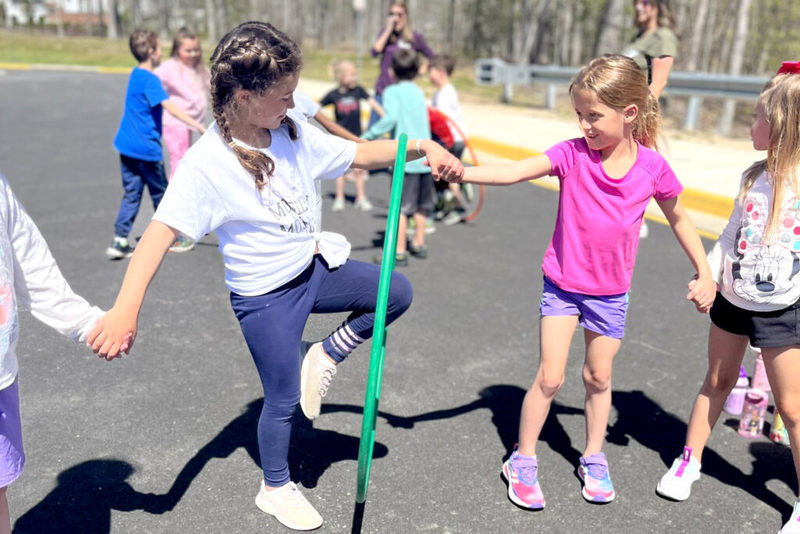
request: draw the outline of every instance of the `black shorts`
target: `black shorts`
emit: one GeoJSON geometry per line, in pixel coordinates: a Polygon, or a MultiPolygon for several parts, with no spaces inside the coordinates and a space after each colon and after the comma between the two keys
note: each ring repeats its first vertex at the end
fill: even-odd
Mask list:
{"type": "Polygon", "coordinates": [[[710,312],[710,318],[714,325],[723,330],[738,335],[747,335],[752,346],[760,348],[773,348],[800,345],[800,302],[780,310],[768,312],[758,312],[742,309],[730,303],[718,292],[710,312]]]}
{"type": "Polygon", "coordinates": [[[407,216],[411,216],[418,212],[422,212],[427,214],[433,211],[434,205],[434,180],[431,173],[405,173],[402,192],[401,209],[401,213],[407,216]]]}

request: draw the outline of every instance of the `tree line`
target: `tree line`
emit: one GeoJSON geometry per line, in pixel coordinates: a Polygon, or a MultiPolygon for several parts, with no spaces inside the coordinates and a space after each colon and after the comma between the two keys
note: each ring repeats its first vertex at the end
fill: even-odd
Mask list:
{"type": "MultiPolygon", "coordinates": [[[[434,50],[447,52],[463,58],[498,57],[515,62],[577,66],[600,54],[622,50],[635,34],[632,0],[407,0],[412,27],[421,32],[434,50]]],[[[366,51],[384,24],[389,0],[184,0],[81,0],[80,4],[86,11],[100,15],[71,30],[117,37],[126,35],[136,27],[149,27],[168,37],[180,26],[190,26],[215,42],[227,29],[242,21],[256,19],[269,21],[306,45],[321,48],[346,48],[366,51]],[[363,4],[363,10],[356,11],[356,4],[363,4]]],[[[781,61],[800,58],[800,2],[780,0],[673,0],[671,4],[681,40],[675,70],[753,74],[767,74],[774,71],[781,61]]],[[[60,5],[63,0],[54,0],[53,5],[60,5]]]]}

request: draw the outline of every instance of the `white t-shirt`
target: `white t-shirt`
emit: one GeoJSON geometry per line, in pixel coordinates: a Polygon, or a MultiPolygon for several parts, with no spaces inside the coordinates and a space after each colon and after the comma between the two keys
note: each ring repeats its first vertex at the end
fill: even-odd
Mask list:
{"type": "Polygon", "coordinates": [[[61,273],[42,235],[12,191],[4,177],[0,174],[0,389],[4,389],[13,384],[18,372],[18,362],[15,350],[19,334],[18,305],[28,308],[34,317],[68,337],[83,342],[96,321],[104,314],[99,308],[91,306],[87,301],[73,292],[61,273]]]}
{"type": "Polygon", "coordinates": [[[306,119],[315,117],[321,110],[321,106],[308,95],[298,90],[293,91],[294,111],[301,113],[306,119]]]}
{"type": "Polygon", "coordinates": [[[450,128],[455,142],[464,142],[464,136],[468,135],[463,121],[457,93],[453,85],[448,83],[435,93],[432,99],[432,106],[443,113],[449,118],[453,120],[458,128],[450,128]],[[462,137],[461,133],[465,134],[462,137]]]}
{"type": "Polygon", "coordinates": [[[329,266],[336,267],[344,263],[349,255],[350,245],[342,235],[321,231],[321,198],[316,187],[320,179],[335,179],[348,169],[354,160],[356,147],[354,142],[325,134],[307,123],[296,121],[299,139],[291,140],[286,125],[271,131],[272,139],[270,148],[260,150],[269,156],[275,164],[273,175],[260,191],[256,188],[254,178],[242,167],[234,153],[221,136],[216,121],[184,156],[153,218],[196,240],[215,230],[224,262],[226,286],[233,292],[245,296],[260,295],[283,285],[298,276],[311,262],[317,247],[329,266]]]}

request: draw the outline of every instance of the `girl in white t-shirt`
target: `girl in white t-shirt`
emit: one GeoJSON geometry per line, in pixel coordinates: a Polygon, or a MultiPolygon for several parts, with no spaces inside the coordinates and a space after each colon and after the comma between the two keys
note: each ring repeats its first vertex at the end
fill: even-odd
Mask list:
{"type": "MultiPolygon", "coordinates": [[[[301,66],[301,54],[296,44],[268,23],[252,22],[241,24],[222,38],[212,57],[212,94],[215,122],[185,156],[134,254],[114,306],[88,337],[94,351],[110,359],[131,348],[137,331],[137,318],[147,287],[178,232],[195,239],[216,230],[224,263],[231,302],[262,381],[265,400],[257,431],[263,476],[255,504],[290,528],[305,530],[319,527],[323,520],[290,480],[287,461],[292,417],[298,403],[310,420],[319,415],[321,403],[338,364],[372,334],[379,273],[379,267],[348,259],[350,245],[342,235],[321,231],[318,179],[334,179],[350,168],[383,168],[393,161],[399,144],[391,140],[357,143],[322,133],[290,113],[301,66]],[[301,363],[301,338],[309,313],[351,312],[345,322],[323,341],[309,346],[301,363]]],[[[408,158],[427,157],[434,176],[458,180],[464,169],[458,160],[430,140],[409,140],[408,158]]],[[[393,272],[387,312],[387,325],[409,307],[413,291],[406,277],[393,272]]]]}

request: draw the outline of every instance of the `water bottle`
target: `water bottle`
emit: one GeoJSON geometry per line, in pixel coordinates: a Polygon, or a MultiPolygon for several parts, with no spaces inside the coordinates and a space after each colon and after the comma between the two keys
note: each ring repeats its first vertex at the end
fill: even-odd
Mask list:
{"type": "Polygon", "coordinates": [[[768,394],[760,389],[752,388],[746,391],[738,432],[741,436],[752,439],[756,439],[760,437],[762,433],[768,404],[768,394]]]}

